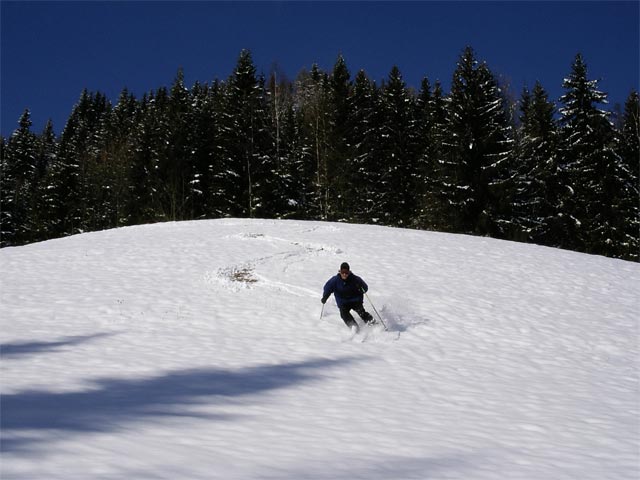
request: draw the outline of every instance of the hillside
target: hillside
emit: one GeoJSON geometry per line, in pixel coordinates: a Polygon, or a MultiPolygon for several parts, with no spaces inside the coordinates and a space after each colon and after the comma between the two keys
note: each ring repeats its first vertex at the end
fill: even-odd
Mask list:
{"type": "Polygon", "coordinates": [[[638,327],[640,264],[491,239],[369,226],[313,222],[226,219],[129,227],[0,250],[1,410],[2,446],[1,479],[13,479],[495,479],[636,479],[640,474],[638,327]],[[320,319],[322,286],[344,260],[368,283],[370,299],[389,325],[389,332],[375,326],[354,336],[343,324],[332,297],[320,319]]]}

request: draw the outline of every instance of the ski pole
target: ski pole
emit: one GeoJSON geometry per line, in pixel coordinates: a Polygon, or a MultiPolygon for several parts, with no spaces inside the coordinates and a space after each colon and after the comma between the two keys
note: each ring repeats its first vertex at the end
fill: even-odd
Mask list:
{"type": "Polygon", "coordinates": [[[321,315],[320,314],[320,319],[321,321],[323,317],[323,313],[325,305],[326,304],[322,304],[321,315]]]}
{"type": "Polygon", "coordinates": [[[367,293],[363,289],[362,291],[371,305],[374,311],[380,320],[386,331],[388,328],[386,324],[383,320],[381,316],[374,305],[367,293]]]}

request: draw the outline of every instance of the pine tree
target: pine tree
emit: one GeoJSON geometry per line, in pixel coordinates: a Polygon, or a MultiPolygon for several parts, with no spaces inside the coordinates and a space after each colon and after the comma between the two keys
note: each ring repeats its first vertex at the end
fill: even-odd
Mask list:
{"type": "Polygon", "coordinates": [[[577,54],[570,75],[563,83],[566,93],[559,100],[565,105],[560,110],[562,123],[563,143],[561,168],[570,194],[566,196],[564,203],[566,214],[571,221],[565,223],[565,240],[564,247],[587,252],[614,256],[625,241],[620,222],[620,209],[619,192],[624,190],[627,183],[621,157],[614,151],[615,139],[613,126],[609,119],[609,113],[598,108],[599,104],[607,103],[607,95],[597,89],[598,80],[588,80],[587,67],[581,54],[577,54]]]}
{"type": "Polygon", "coordinates": [[[442,142],[446,113],[444,100],[440,83],[436,82],[432,92],[429,80],[424,77],[417,100],[418,130],[418,179],[416,191],[418,206],[418,215],[415,221],[420,228],[439,230],[445,223],[441,203],[438,199],[442,188],[440,177],[440,166],[442,154],[442,142]]]}
{"type": "Polygon", "coordinates": [[[43,132],[37,140],[36,173],[34,183],[31,216],[34,225],[33,230],[34,237],[31,241],[41,241],[51,238],[51,232],[54,224],[51,213],[53,199],[51,193],[51,166],[54,165],[58,155],[58,145],[52,122],[50,119],[45,126],[43,132]]]}
{"type": "Polygon", "coordinates": [[[190,190],[191,196],[192,218],[207,218],[216,217],[213,201],[213,171],[216,167],[215,161],[217,124],[219,120],[216,114],[214,98],[211,87],[196,82],[192,88],[191,95],[193,103],[192,107],[193,123],[191,127],[191,146],[193,157],[190,190]]]}
{"type": "Polygon", "coordinates": [[[204,206],[205,216],[216,218],[224,215],[228,204],[225,187],[224,154],[223,144],[224,134],[223,128],[224,110],[224,87],[217,79],[210,87],[198,122],[201,141],[201,145],[198,149],[201,158],[199,172],[204,173],[202,188],[204,199],[204,206]]]}
{"type": "Polygon", "coordinates": [[[224,210],[224,215],[232,216],[253,217],[261,206],[261,196],[265,191],[261,189],[265,174],[265,158],[262,150],[266,142],[264,121],[266,117],[264,97],[264,86],[256,76],[256,69],[249,51],[242,50],[234,72],[230,77],[224,91],[224,116],[222,130],[223,163],[219,178],[226,193],[227,204],[224,210]]]}
{"type": "Polygon", "coordinates": [[[78,102],[74,107],[61,136],[58,156],[52,167],[52,209],[57,223],[53,226],[54,236],[63,236],[93,230],[100,226],[95,224],[97,217],[95,210],[96,200],[96,188],[100,188],[100,182],[96,167],[100,151],[104,144],[106,135],[105,122],[111,107],[105,96],[99,93],[92,94],[84,90],[78,102]]]}
{"type": "MultiPolygon", "coordinates": [[[[303,219],[309,218],[309,211],[306,207],[313,203],[313,197],[314,193],[313,184],[314,172],[312,168],[313,164],[311,157],[301,134],[302,127],[301,116],[293,102],[287,110],[284,120],[284,142],[287,146],[288,164],[286,168],[290,177],[285,185],[285,194],[284,199],[287,205],[282,217],[287,217],[303,219]]],[[[291,100],[295,102],[295,97],[291,100]]]]}
{"type": "Polygon", "coordinates": [[[442,145],[441,181],[443,186],[442,207],[446,210],[448,218],[448,229],[459,232],[498,236],[504,236],[509,228],[504,222],[510,202],[505,184],[509,176],[510,163],[513,152],[513,135],[504,106],[503,98],[494,76],[485,63],[478,64],[472,49],[468,46],[461,56],[454,74],[447,110],[446,137],[442,145]]]}
{"type": "Polygon", "coordinates": [[[349,159],[351,180],[349,202],[351,208],[350,219],[357,222],[374,223],[379,220],[379,197],[378,187],[382,173],[381,165],[378,161],[380,117],[378,105],[378,94],[375,84],[369,79],[364,71],[360,70],[356,76],[349,102],[350,122],[351,127],[347,134],[347,142],[351,147],[351,154],[349,159]]]}
{"type": "Polygon", "coordinates": [[[135,158],[135,132],[140,119],[138,103],[133,95],[125,88],[121,93],[117,103],[106,118],[106,135],[104,144],[99,156],[98,173],[99,177],[98,181],[101,188],[97,189],[97,195],[95,209],[100,228],[113,228],[128,224],[132,221],[127,207],[130,203],[130,170],[135,158]]]}
{"type": "Polygon", "coordinates": [[[348,132],[352,129],[350,122],[349,99],[352,87],[349,72],[344,58],[341,54],[337,60],[329,80],[329,120],[330,128],[328,140],[327,165],[328,201],[327,210],[329,219],[336,220],[346,220],[350,217],[353,199],[349,198],[354,180],[352,150],[347,138],[348,132]]]}
{"type": "Polygon", "coordinates": [[[378,186],[378,192],[380,199],[380,212],[384,217],[384,224],[399,226],[409,226],[416,214],[417,149],[415,121],[415,107],[413,98],[409,94],[398,67],[394,66],[389,74],[388,83],[382,87],[381,100],[382,120],[380,132],[380,160],[383,165],[383,171],[378,186]]]}
{"type": "Polygon", "coordinates": [[[297,133],[293,86],[283,75],[275,71],[271,75],[268,83],[267,96],[268,111],[267,129],[268,149],[270,153],[269,164],[269,170],[264,190],[264,206],[262,210],[262,214],[271,218],[286,218],[298,214],[303,200],[301,195],[304,191],[303,172],[296,156],[296,137],[297,133]]]}
{"type": "Polygon", "coordinates": [[[6,193],[9,191],[9,185],[8,168],[6,155],[7,151],[6,141],[4,137],[0,134],[0,248],[11,243],[7,240],[5,244],[5,231],[8,232],[11,227],[10,222],[10,214],[8,210],[8,201],[11,196],[6,193]]]}
{"type": "Polygon", "coordinates": [[[110,159],[106,154],[108,138],[108,124],[112,109],[112,105],[104,94],[97,92],[92,96],[91,109],[87,121],[89,136],[89,140],[87,144],[87,151],[81,154],[85,157],[83,161],[84,165],[83,196],[84,209],[81,213],[82,221],[80,231],[93,231],[107,229],[116,226],[111,220],[109,213],[109,207],[112,184],[110,177],[112,166],[110,159]]]}
{"type": "Polygon", "coordinates": [[[315,143],[317,130],[312,127],[316,124],[312,120],[315,109],[314,96],[315,87],[311,80],[309,72],[304,71],[299,74],[293,85],[293,103],[287,113],[288,134],[291,139],[290,144],[292,181],[290,186],[291,192],[288,199],[289,203],[294,210],[295,218],[306,219],[317,219],[321,217],[320,172],[318,168],[318,150],[315,143]]]}
{"type": "Polygon", "coordinates": [[[163,189],[159,171],[161,162],[164,162],[167,155],[167,111],[168,95],[166,89],[162,88],[155,92],[143,95],[139,105],[139,121],[133,133],[133,160],[129,172],[130,181],[128,198],[129,202],[126,209],[128,221],[134,224],[142,224],[167,219],[160,200],[160,193],[163,189]]]}
{"type": "Polygon", "coordinates": [[[289,180],[288,159],[281,155],[287,149],[284,144],[277,145],[271,127],[271,109],[269,103],[269,96],[264,75],[260,74],[257,79],[257,94],[254,113],[255,117],[254,125],[255,131],[253,138],[254,145],[253,150],[254,164],[252,174],[254,198],[254,208],[252,216],[273,218],[277,211],[284,211],[283,200],[279,197],[287,188],[287,184],[289,180]]]}
{"type": "Polygon", "coordinates": [[[623,189],[619,193],[621,229],[624,233],[624,238],[620,246],[620,257],[628,259],[638,261],[640,257],[640,213],[639,209],[640,195],[640,109],[640,99],[637,91],[632,91],[626,100],[623,117],[623,124],[620,132],[619,153],[621,160],[621,174],[625,180],[623,189]]]}
{"type": "Polygon", "coordinates": [[[36,136],[31,132],[32,120],[28,109],[24,111],[19,121],[19,127],[12,135],[3,151],[2,160],[2,175],[0,181],[1,204],[0,211],[0,225],[1,237],[0,242],[2,246],[19,245],[31,240],[34,227],[31,216],[31,202],[33,198],[34,182],[37,176],[37,151],[36,136]]]}
{"type": "Polygon", "coordinates": [[[191,105],[191,95],[184,83],[184,72],[179,69],[171,87],[164,111],[159,111],[159,115],[164,115],[163,121],[166,129],[162,134],[166,139],[166,146],[162,155],[158,155],[158,174],[160,178],[160,199],[165,217],[172,221],[187,219],[191,210],[193,172],[192,167],[193,163],[192,150],[190,146],[193,123],[191,105]]]}
{"type": "Polygon", "coordinates": [[[523,91],[520,106],[521,110],[518,149],[518,159],[513,187],[514,223],[520,232],[514,238],[556,247],[561,241],[556,230],[560,220],[558,216],[562,186],[559,180],[557,152],[558,144],[558,127],[555,118],[555,105],[548,100],[548,95],[540,83],[536,82],[533,92],[523,91]]]}
{"type": "Polygon", "coordinates": [[[313,179],[305,198],[304,208],[306,219],[327,219],[331,211],[329,197],[329,178],[328,159],[330,128],[330,99],[329,77],[314,64],[310,72],[302,71],[297,80],[297,89],[299,124],[300,153],[302,156],[304,177],[313,179]]]}

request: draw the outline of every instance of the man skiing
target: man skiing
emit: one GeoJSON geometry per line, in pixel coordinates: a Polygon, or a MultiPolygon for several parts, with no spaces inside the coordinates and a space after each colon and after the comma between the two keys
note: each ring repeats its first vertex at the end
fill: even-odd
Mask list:
{"type": "Polygon", "coordinates": [[[340,315],[344,322],[349,327],[354,327],[358,330],[358,325],[350,311],[354,309],[366,324],[371,324],[375,323],[371,314],[365,311],[363,304],[363,293],[368,292],[368,287],[364,280],[351,272],[349,264],[345,262],[341,264],[339,273],[326,282],[321,302],[325,304],[330,295],[333,293],[340,311],[340,315]]]}

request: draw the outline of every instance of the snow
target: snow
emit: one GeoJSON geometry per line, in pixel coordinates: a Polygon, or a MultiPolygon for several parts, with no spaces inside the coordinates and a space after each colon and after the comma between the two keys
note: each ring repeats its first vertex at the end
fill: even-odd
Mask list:
{"type": "Polygon", "coordinates": [[[640,474],[638,299],[639,264],[547,248],[474,237],[368,226],[311,222],[225,219],[131,227],[0,250],[1,288],[1,479],[485,479],[637,479],[640,474]],[[370,285],[369,297],[390,327],[388,333],[375,326],[354,337],[342,322],[332,297],[321,316],[321,288],[344,260],[370,285]]]}

